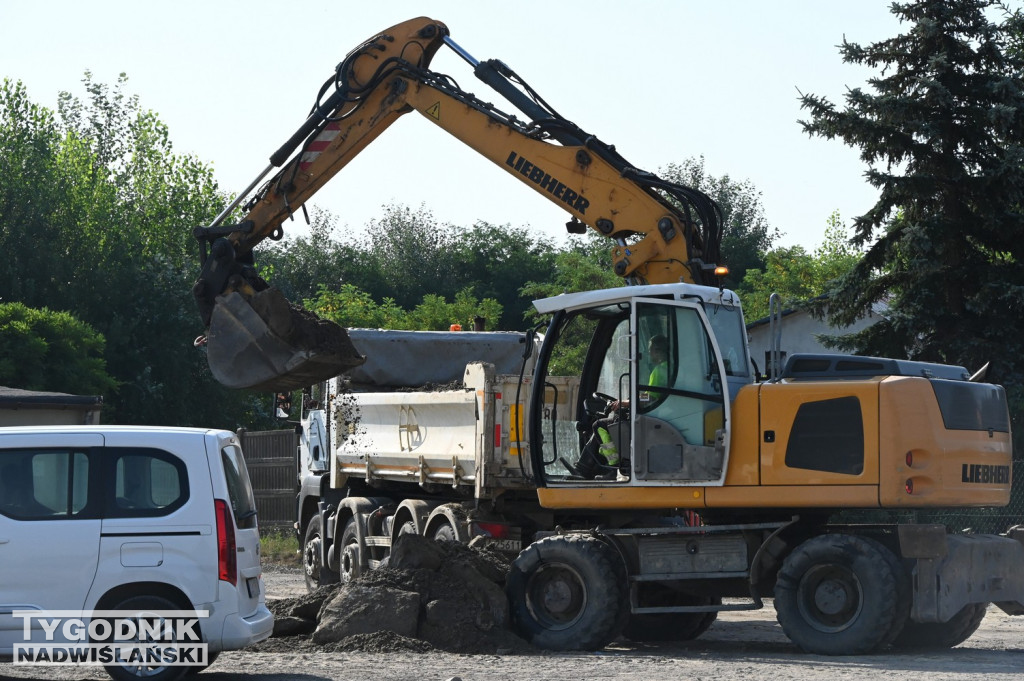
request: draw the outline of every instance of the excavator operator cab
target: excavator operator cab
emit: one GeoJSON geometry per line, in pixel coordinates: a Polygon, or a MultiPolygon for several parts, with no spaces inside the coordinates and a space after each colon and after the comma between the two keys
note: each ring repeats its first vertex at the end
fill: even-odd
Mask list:
{"type": "Polygon", "coordinates": [[[677,485],[722,485],[727,463],[730,401],[741,386],[751,382],[742,314],[732,295],[709,287],[680,284],[636,287],[563,296],[538,303],[538,310],[557,303],[536,370],[531,416],[531,450],[536,478],[547,486],[610,484],[634,486],[677,485]]]}

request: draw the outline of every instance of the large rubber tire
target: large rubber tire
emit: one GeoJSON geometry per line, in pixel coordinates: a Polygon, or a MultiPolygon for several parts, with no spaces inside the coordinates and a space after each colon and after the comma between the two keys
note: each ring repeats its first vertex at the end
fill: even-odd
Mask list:
{"type": "Polygon", "coordinates": [[[891,645],[909,621],[909,616],[912,604],[912,582],[910,570],[897,555],[883,546],[882,551],[894,574],[896,587],[896,610],[890,630],[880,643],[879,648],[891,645]]]}
{"type": "Polygon", "coordinates": [[[943,623],[924,623],[908,621],[901,632],[893,642],[893,646],[900,649],[935,650],[951,648],[962,643],[972,636],[981,625],[987,610],[987,603],[967,604],[948,621],[943,623]]]}
{"type": "Polygon", "coordinates": [[[604,647],[619,634],[628,612],[625,569],[617,552],[610,546],[593,537],[578,535],[548,537],[525,548],[512,564],[507,581],[511,620],[518,633],[535,646],[552,650],[596,650],[604,647]]]}
{"type": "MultiPolygon", "coordinates": [[[[622,633],[625,638],[637,642],[657,642],[694,640],[704,633],[717,620],[718,612],[683,612],[673,613],[632,614],[622,633]]],[[[657,593],[659,605],[719,605],[722,599],[714,597],[695,597],[665,589],[657,593]]]]}
{"type": "Polygon", "coordinates": [[[775,589],[775,604],[778,621],[789,638],[806,652],[829,655],[847,655],[867,653],[885,644],[893,631],[899,624],[897,576],[883,546],[869,539],[851,535],[823,535],[805,541],[786,558],[779,572],[775,589]]]}
{"type": "Polygon", "coordinates": [[[347,522],[342,532],[338,548],[339,552],[339,578],[342,583],[351,582],[362,574],[361,558],[356,525],[357,519],[353,516],[347,522]]]}
{"type": "Polygon", "coordinates": [[[427,521],[427,528],[426,533],[428,537],[436,541],[449,541],[463,543],[467,543],[469,539],[465,532],[466,516],[465,510],[456,504],[447,504],[439,507],[433,511],[427,521]]]}
{"type": "MultiPolygon", "coordinates": [[[[104,670],[116,681],[138,681],[142,679],[149,681],[177,681],[190,671],[191,667],[181,666],[170,666],[136,665],[104,665],[104,670]]],[[[115,605],[112,609],[133,612],[141,614],[159,611],[182,610],[178,605],[160,596],[133,596],[115,605]]],[[[131,644],[123,641],[118,645],[131,644]]]]}
{"type": "Polygon", "coordinates": [[[337,583],[340,578],[339,574],[322,564],[322,552],[321,548],[323,540],[321,517],[318,513],[308,523],[303,542],[303,562],[306,590],[311,592],[322,586],[337,583]]]}

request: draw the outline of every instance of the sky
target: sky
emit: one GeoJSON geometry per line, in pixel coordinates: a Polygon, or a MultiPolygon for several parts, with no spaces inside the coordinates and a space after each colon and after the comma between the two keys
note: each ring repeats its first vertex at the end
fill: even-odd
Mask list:
{"type": "MultiPolygon", "coordinates": [[[[863,180],[867,166],[841,141],[809,137],[800,126],[799,92],[824,96],[840,106],[848,88],[865,87],[874,70],[843,63],[837,46],[845,39],[867,45],[906,30],[889,11],[890,0],[573,0],[510,3],[485,1],[395,0],[367,3],[245,0],[178,0],[170,2],[52,0],[31,2],[0,0],[0,77],[23,81],[33,102],[55,108],[60,90],[85,98],[82,75],[91,70],[95,82],[114,84],[122,71],[129,77],[124,90],[167,123],[175,153],[192,155],[211,165],[222,191],[240,193],[268,164],[268,157],[303,123],[321,85],[350,50],[387,27],[420,15],[446,23],[453,40],[478,60],[498,58],[510,66],[562,115],[615,148],[637,167],[656,172],[665,165],[703,156],[708,174],[751,182],[760,191],[767,221],[783,233],[776,245],[819,246],[829,216],[837,209],[845,224],[874,205],[878,193],[863,180]]],[[[403,116],[309,202],[335,215],[344,230],[360,231],[390,203],[429,210],[439,222],[467,226],[477,221],[531,227],[539,234],[564,239],[566,213],[415,113],[403,116]]],[[[453,51],[442,47],[430,65],[487,101],[500,102],[453,51]]],[[[285,223],[286,231],[300,230],[297,223],[285,223]]]]}

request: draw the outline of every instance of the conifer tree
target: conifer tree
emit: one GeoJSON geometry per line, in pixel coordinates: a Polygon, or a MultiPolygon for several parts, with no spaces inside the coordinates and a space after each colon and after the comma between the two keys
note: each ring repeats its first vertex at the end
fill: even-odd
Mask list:
{"type": "Polygon", "coordinates": [[[867,249],[864,257],[833,291],[828,310],[833,322],[844,326],[865,315],[877,301],[886,302],[889,311],[883,321],[844,340],[842,347],[859,352],[959,364],[974,370],[991,360],[989,379],[1004,383],[1019,407],[1024,384],[1024,119],[1024,52],[1020,51],[1023,17],[991,0],[920,0],[891,6],[907,30],[900,36],[865,46],[844,41],[840,48],[844,62],[867,65],[880,73],[868,81],[871,90],[849,89],[843,108],[815,95],[802,95],[802,105],[812,116],[801,124],[806,132],[858,147],[867,166],[866,180],[879,190],[878,202],[854,222],[853,244],[867,249]]]}

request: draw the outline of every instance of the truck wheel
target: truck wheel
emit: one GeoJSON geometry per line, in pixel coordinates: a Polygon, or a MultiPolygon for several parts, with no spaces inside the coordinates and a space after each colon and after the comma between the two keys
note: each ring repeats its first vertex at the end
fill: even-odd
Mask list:
{"type": "Polygon", "coordinates": [[[527,547],[513,562],[507,581],[507,590],[510,600],[510,617],[519,634],[538,647],[555,650],[596,650],[604,647],[618,635],[628,610],[626,595],[626,574],[620,558],[613,548],[595,538],[581,535],[551,536],[527,547]]]}
{"type": "MultiPolygon", "coordinates": [[[[137,681],[142,678],[151,681],[176,681],[185,675],[191,668],[184,666],[161,666],[153,664],[132,663],[134,664],[104,665],[105,671],[116,681],[137,681]]],[[[178,605],[162,597],[156,596],[137,596],[126,599],[111,609],[128,611],[136,613],[134,619],[145,620],[148,628],[152,626],[153,621],[162,619],[152,613],[159,611],[182,610],[178,605]]],[[[118,646],[131,645],[133,641],[118,641],[118,646]]],[[[173,646],[176,641],[166,640],[168,646],[173,646]]],[[[158,623],[156,631],[161,631],[158,623]]],[[[169,639],[177,637],[172,635],[169,639]]]]}
{"type": "Polygon", "coordinates": [[[948,621],[943,623],[924,623],[908,621],[901,632],[892,643],[894,647],[902,649],[930,649],[934,650],[950,648],[962,643],[975,633],[980,626],[987,610],[987,603],[967,604],[948,621]]]}
{"type": "Polygon", "coordinates": [[[884,644],[898,623],[897,575],[884,552],[888,550],[875,541],[852,535],[823,535],[805,541],[786,558],[779,572],[775,589],[775,605],[779,622],[787,636],[802,649],[812,654],[843,655],[867,653],[884,644]]]}
{"type": "Polygon", "coordinates": [[[356,523],[357,519],[353,516],[347,522],[342,533],[340,542],[339,569],[341,583],[347,583],[359,577],[362,573],[356,523]]]}
{"type": "MultiPolygon", "coordinates": [[[[672,613],[632,614],[622,633],[625,638],[637,642],[687,641],[695,639],[707,631],[717,618],[718,612],[684,612],[672,613]]],[[[722,599],[715,597],[696,597],[669,591],[663,594],[658,605],[719,605],[722,599]]]]}
{"type": "Polygon", "coordinates": [[[305,582],[307,591],[311,592],[322,586],[336,583],[340,580],[338,573],[331,570],[326,566],[322,564],[322,551],[323,537],[321,516],[317,513],[309,522],[306,529],[303,546],[303,562],[305,582]]]}
{"type": "Polygon", "coordinates": [[[445,504],[434,509],[428,518],[426,525],[426,536],[436,541],[449,541],[463,543],[469,542],[465,530],[466,512],[456,504],[445,504]]]}

